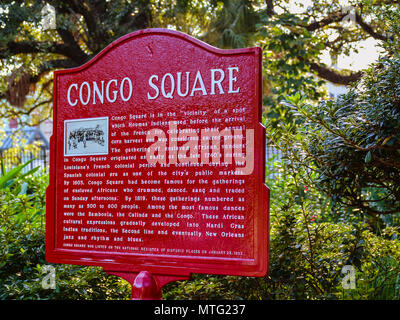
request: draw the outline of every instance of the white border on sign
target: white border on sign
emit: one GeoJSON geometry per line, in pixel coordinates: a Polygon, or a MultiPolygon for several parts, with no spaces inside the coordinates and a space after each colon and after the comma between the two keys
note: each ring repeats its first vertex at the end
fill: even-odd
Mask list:
{"type": "Polygon", "coordinates": [[[64,156],[78,156],[101,155],[108,155],[109,151],[109,117],[99,117],[97,118],[92,118],[72,119],[64,120],[64,143],[63,141],[64,156]],[[72,130],[76,130],[82,128],[83,130],[88,129],[96,129],[98,126],[102,133],[103,131],[102,140],[98,142],[86,141],[76,141],[76,137],[68,142],[68,134],[72,134],[71,133],[71,129],[67,129],[69,124],[72,124],[73,129],[72,130]],[[70,151],[73,143],[73,139],[75,139],[75,145],[76,153],[71,153],[70,151]],[[78,122],[82,123],[80,127],[79,126],[78,122]],[[90,142],[91,146],[87,146],[90,142]],[[86,147],[87,151],[85,152],[86,147]],[[91,127],[84,127],[89,126],[91,127]]]}

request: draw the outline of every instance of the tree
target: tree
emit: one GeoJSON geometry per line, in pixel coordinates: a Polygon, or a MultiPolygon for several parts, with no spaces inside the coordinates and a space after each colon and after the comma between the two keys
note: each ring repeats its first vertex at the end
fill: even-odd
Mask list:
{"type": "MultiPolygon", "coordinates": [[[[52,98],[52,70],[75,67],[83,64],[92,58],[114,40],[132,31],[153,27],[175,27],[179,30],[190,33],[201,30],[202,23],[206,24],[207,13],[216,3],[205,1],[161,1],[139,0],[135,1],[123,0],[46,1],[38,0],[32,1],[3,1],[0,5],[0,56],[3,73],[0,85],[0,99],[2,103],[1,110],[2,118],[10,118],[33,115],[50,116],[50,109],[52,98]],[[41,22],[43,17],[41,11],[47,3],[55,8],[56,28],[52,30],[45,30],[41,22]]],[[[30,117],[31,123],[35,117],[30,117]]]]}
{"type": "Polygon", "coordinates": [[[259,45],[264,48],[265,96],[266,114],[280,118],[287,110],[278,104],[285,96],[299,92],[308,95],[311,100],[316,100],[324,95],[320,88],[323,79],[346,85],[361,78],[361,72],[345,70],[340,72],[329,68],[320,61],[320,53],[328,48],[333,56],[355,49],[360,41],[370,37],[382,41],[389,41],[392,36],[388,33],[387,20],[390,12],[397,9],[396,1],[382,0],[360,0],[347,2],[352,11],[342,7],[340,1],[311,1],[309,7],[304,8],[304,1],[290,0],[225,0],[221,1],[167,0],[163,1],[145,0],[82,0],[62,1],[24,0],[14,1],[8,0],[0,3],[0,58],[2,70],[0,85],[1,114],[3,118],[26,116],[32,123],[51,114],[52,88],[52,71],[56,69],[76,67],[88,61],[110,43],[121,36],[135,30],[153,27],[168,27],[188,33],[215,46],[230,48],[259,45]],[[41,10],[47,2],[55,8],[56,28],[51,30],[43,30],[41,10]],[[343,20],[354,20],[354,25],[344,26],[343,20]],[[293,11],[293,3],[304,10],[293,11]]]}

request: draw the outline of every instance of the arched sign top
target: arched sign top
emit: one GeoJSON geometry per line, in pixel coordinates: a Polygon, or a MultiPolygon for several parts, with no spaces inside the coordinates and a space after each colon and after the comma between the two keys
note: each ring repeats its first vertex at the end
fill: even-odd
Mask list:
{"type": "Polygon", "coordinates": [[[101,266],[113,273],[147,271],[157,275],[186,276],[191,272],[259,276],[265,275],[268,264],[268,226],[269,192],[264,183],[265,149],[264,129],[261,124],[261,48],[225,50],[218,49],[182,33],[163,29],[149,29],[131,33],[113,42],[90,61],[77,68],[55,71],[54,82],[53,135],[51,139],[50,185],[47,191],[46,224],[46,258],[50,262],[101,266]]]}
{"type": "Polygon", "coordinates": [[[157,35],[159,36],[168,37],[185,41],[193,45],[198,47],[211,53],[222,55],[234,55],[247,53],[257,51],[261,53],[261,49],[258,47],[250,48],[228,49],[223,49],[217,48],[206,43],[200,40],[181,32],[173,30],[161,28],[150,28],[148,29],[140,30],[132,32],[121,37],[114,41],[103,49],[97,54],[89,61],[85,63],[81,66],[69,69],[57,70],[56,73],[67,73],[78,72],[88,68],[110,52],[115,49],[127,42],[132,41],[139,38],[151,36],[152,37],[157,35]]]}

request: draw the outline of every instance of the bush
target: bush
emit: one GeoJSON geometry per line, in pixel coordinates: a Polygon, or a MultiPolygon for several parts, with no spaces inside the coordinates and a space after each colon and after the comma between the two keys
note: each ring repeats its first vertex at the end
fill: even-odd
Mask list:
{"type": "Polygon", "coordinates": [[[274,167],[279,169],[278,176],[268,171],[266,176],[273,177],[266,181],[271,190],[271,228],[269,274],[263,278],[205,275],[194,274],[191,281],[173,283],[166,286],[164,290],[164,297],[168,299],[328,299],[399,299],[400,243],[396,238],[398,231],[395,227],[389,230],[391,240],[386,240],[372,233],[368,225],[356,215],[342,215],[341,221],[331,219],[337,213],[328,197],[324,197],[308,183],[313,179],[306,179],[310,173],[288,161],[276,162],[274,167]],[[344,290],[342,286],[342,268],[346,265],[354,266],[356,273],[356,289],[344,290]]]}
{"type": "MultiPolygon", "coordinates": [[[[278,173],[267,172],[267,184],[271,190],[271,228],[269,274],[262,278],[194,274],[192,280],[172,282],[163,288],[163,299],[324,299],[399,299],[400,277],[400,246],[398,227],[386,227],[380,235],[375,235],[357,214],[338,212],[330,200],[319,193],[311,183],[315,176],[290,161],[276,162],[274,168],[278,168],[278,173]],[[342,267],[351,264],[356,270],[356,289],[344,290],[341,283],[343,278],[342,267]]],[[[45,269],[48,264],[44,259],[44,209],[47,174],[23,175],[19,173],[2,185],[0,179],[1,213],[0,246],[0,299],[129,299],[130,287],[126,281],[104,273],[101,268],[53,264],[56,274],[56,289],[45,289],[42,285],[49,273],[45,269]]]]}

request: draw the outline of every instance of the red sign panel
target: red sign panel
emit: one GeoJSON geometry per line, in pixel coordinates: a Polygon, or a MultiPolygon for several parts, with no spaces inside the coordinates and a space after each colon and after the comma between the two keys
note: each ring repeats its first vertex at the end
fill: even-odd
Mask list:
{"type": "Polygon", "coordinates": [[[46,255],[48,262],[103,266],[108,271],[137,272],[144,270],[158,274],[185,275],[192,273],[207,273],[258,276],[266,275],[268,260],[268,234],[269,192],[264,182],[265,148],[264,129],[261,124],[261,48],[220,50],[181,33],[160,29],[151,29],[128,34],[111,44],[92,60],[79,68],[57,71],[54,75],[54,127],[51,145],[50,184],[47,192],[46,255]]]}

